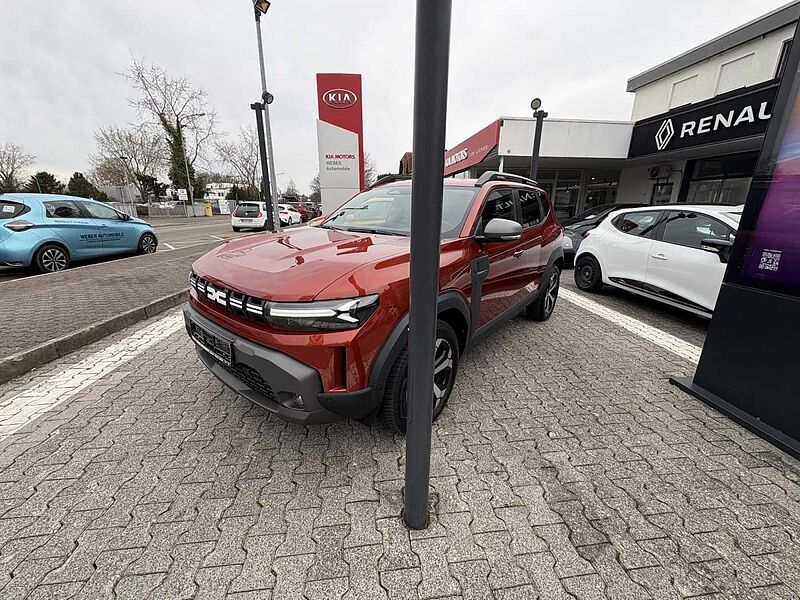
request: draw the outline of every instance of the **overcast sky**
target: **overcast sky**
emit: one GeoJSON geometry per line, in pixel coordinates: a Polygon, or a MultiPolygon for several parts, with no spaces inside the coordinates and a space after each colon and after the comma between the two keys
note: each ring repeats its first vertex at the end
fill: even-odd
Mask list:
{"type": "MultiPolygon", "coordinates": [[[[198,0],[183,3],[176,0],[79,0],[59,3],[5,0],[0,32],[0,143],[15,142],[37,157],[37,169],[52,170],[65,179],[74,171],[87,169],[87,157],[94,152],[93,132],[102,125],[130,123],[137,118],[128,104],[129,86],[122,76],[133,55],[162,66],[172,74],[184,76],[207,91],[224,131],[233,132],[255,120],[249,104],[261,95],[251,0],[198,0]]],[[[528,116],[530,97],[540,96],[551,117],[628,120],[634,95],[625,92],[627,78],[786,3],[782,0],[553,0],[454,0],[447,135],[448,148],[502,115],[528,116]]],[[[276,97],[272,112],[276,169],[281,188],[292,178],[303,191],[317,172],[315,72],[350,72],[363,74],[365,150],[373,155],[379,172],[396,172],[400,156],[411,147],[414,1],[408,0],[275,0],[264,22],[269,87],[276,97]]]]}

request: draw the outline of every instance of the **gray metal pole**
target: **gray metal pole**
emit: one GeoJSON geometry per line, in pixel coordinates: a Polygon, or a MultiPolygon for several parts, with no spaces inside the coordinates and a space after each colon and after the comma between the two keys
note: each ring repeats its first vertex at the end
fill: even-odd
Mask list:
{"type": "Polygon", "coordinates": [[[272,176],[271,181],[271,189],[273,220],[276,225],[275,231],[281,231],[280,219],[278,217],[278,203],[279,199],[277,185],[277,180],[274,162],[274,155],[272,141],[269,105],[266,100],[267,85],[261,28],[261,12],[256,8],[254,8],[256,24],[262,92],[262,99],[265,112],[265,127],[266,133],[267,153],[269,164],[269,170],[272,176]]]}
{"type": "Polygon", "coordinates": [[[189,199],[189,204],[190,205],[185,206],[187,220],[189,217],[189,206],[191,206],[193,213],[194,209],[194,205],[193,188],[189,171],[188,160],[186,152],[186,142],[183,135],[182,126],[180,118],[178,116],[177,121],[178,135],[180,140],[187,180],[188,195],[189,199]]]}
{"type": "Polygon", "coordinates": [[[415,61],[412,195],[410,256],[410,310],[408,344],[408,401],[406,436],[405,504],[404,521],[409,528],[419,529],[427,527],[433,399],[434,353],[437,322],[437,300],[439,288],[440,238],[442,210],[444,159],[451,17],[452,0],[416,0],[416,52],[415,61]]]}
{"type": "MultiPolygon", "coordinates": [[[[255,110],[256,116],[262,177],[262,194],[263,200],[267,206],[272,206],[272,199],[270,189],[270,178],[267,164],[266,149],[262,113],[264,105],[258,102],[251,104],[251,108],[255,110]]],[[[275,214],[267,210],[267,226],[270,231],[277,231],[275,225],[277,219],[275,214]]]]}
{"type": "Polygon", "coordinates": [[[548,115],[546,111],[536,110],[533,114],[536,120],[536,125],[531,159],[530,174],[530,179],[536,180],[538,172],[538,166],[541,140],[543,121],[548,115]]]}

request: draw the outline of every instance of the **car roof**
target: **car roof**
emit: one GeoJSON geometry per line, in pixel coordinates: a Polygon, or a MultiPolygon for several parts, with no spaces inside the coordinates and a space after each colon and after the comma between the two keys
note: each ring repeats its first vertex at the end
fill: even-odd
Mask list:
{"type": "Polygon", "coordinates": [[[93,199],[62,194],[19,193],[13,192],[0,194],[0,200],[4,199],[24,203],[29,205],[40,204],[46,201],[62,200],[68,200],[72,201],[77,200],[95,202],[93,199]]]}
{"type": "MultiPolygon", "coordinates": [[[[705,204],[691,204],[677,203],[675,204],[652,205],[635,208],[627,209],[628,212],[646,212],[656,210],[680,210],[684,211],[687,210],[710,213],[741,213],[744,205],[705,204]]],[[[620,206],[620,210],[626,210],[624,206],[620,206]]]]}

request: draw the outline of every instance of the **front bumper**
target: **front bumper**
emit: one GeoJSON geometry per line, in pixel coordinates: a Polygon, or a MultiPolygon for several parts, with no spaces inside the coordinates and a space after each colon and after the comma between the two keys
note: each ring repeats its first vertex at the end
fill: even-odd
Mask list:
{"type": "Polygon", "coordinates": [[[324,393],[319,374],[315,369],[281,352],[253,343],[208,319],[191,306],[186,304],[184,311],[186,326],[191,338],[190,320],[213,334],[232,343],[232,366],[224,365],[205,348],[195,341],[196,349],[201,360],[208,369],[227,386],[242,396],[287,420],[303,424],[326,423],[349,417],[360,418],[367,416],[377,408],[376,401],[370,388],[354,392],[324,393]]]}

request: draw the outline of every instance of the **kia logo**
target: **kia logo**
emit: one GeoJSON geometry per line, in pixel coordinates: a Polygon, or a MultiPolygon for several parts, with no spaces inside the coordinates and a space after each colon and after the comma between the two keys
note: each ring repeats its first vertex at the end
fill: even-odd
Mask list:
{"type": "Polygon", "coordinates": [[[357,103],[358,97],[354,92],[346,89],[334,89],[325,92],[322,96],[322,99],[325,104],[336,109],[345,109],[353,107],[357,103]]]}

